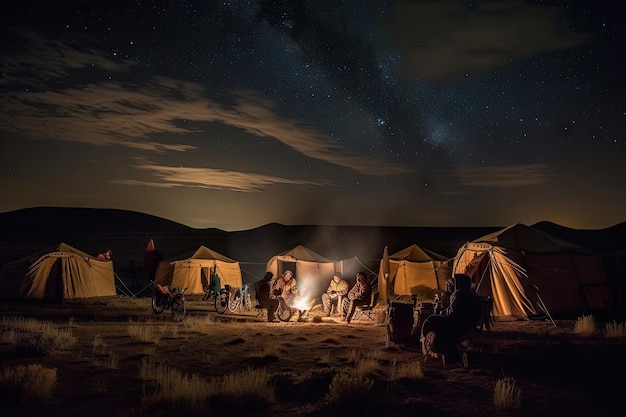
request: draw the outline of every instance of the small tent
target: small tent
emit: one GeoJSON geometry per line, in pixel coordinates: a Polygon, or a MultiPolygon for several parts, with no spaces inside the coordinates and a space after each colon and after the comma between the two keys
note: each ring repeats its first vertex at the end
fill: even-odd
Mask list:
{"type": "Polygon", "coordinates": [[[352,285],[354,282],[356,273],[361,270],[365,269],[356,257],[335,261],[329,259],[302,245],[299,245],[291,249],[273,256],[267,263],[266,270],[273,273],[275,278],[281,276],[285,270],[291,270],[294,274],[297,284],[300,298],[307,304],[321,302],[321,296],[326,290],[335,272],[340,272],[346,281],[352,285]]]}
{"type": "Polygon", "coordinates": [[[23,298],[58,301],[116,295],[115,282],[115,277],[112,260],[102,260],[76,249],[66,243],[61,243],[56,246],[26,257],[4,264],[0,273],[0,293],[3,297],[12,298],[23,298]]]}
{"type": "Polygon", "coordinates": [[[609,303],[608,289],[600,257],[587,249],[529,226],[516,224],[464,244],[459,250],[454,262],[454,272],[469,274],[481,295],[490,295],[493,299],[493,316],[511,316],[523,318],[562,314],[578,314],[607,308],[609,303]]]}
{"type": "Polygon", "coordinates": [[[212,273],[216,274],[220,279],[222,286],[227,285],[234,287],[240,287],[243,285],[240,264],[238,261],[231,259],[204,246],[200,246],[191,256],[179,256],[178,258],[159,262],[156,272],[155,281],[162,285],[169,285],[175,287],[186,288],[186,294],[202,294],[204,291],[202,281],[210,282],[210,277],[212,273]]]}
{"type": "MultiPolygon", "coordinates": [[[[446,281],[451,277],[452,261],[444,256],[414,244],[406,248],[390,255],[382,256],[379,272],[379,288],[387,288],[389,295],[415,295],[421,286],[434,290],[438,292],[443,291],[446,281]]],[[[386,298],[381,297],[381,302],[386,298]]]]}

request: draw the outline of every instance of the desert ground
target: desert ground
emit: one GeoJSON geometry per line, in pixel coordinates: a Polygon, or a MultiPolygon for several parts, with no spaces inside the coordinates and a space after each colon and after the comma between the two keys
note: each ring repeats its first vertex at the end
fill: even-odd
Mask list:
{"type": "Polygon", "coordinates": [[[258,317],[256,310],[239,314],[218,314],[212,305],[196,296],[188,297],[186,318],[176,323],[168,313],[153,314],[148,297],[118,297],[51,304],[3,303],[0,350],[4,369],[33,363],[56,369],[57,379],[48,398],[23,404],[3,391],[1,399],[4,416],[147,416],[176,415],[355,416],[568,416],[615,415],[623,406],[621,381],[626,370],[624,341],[597,335],[585,337],[574,333],[574,320],[532,321],[498,320],[492,331],[484,331],[474,339],[467,369],[458,361],[425,360],[419,346],[413,344],[401,346],[387,340],[384,307],[379,307],[372,322],[360,319],[348,324],[335,317],[322,317],[317,306],[312,309],[304,322],[269,323],[258,317]],[[198,412],[192,412],[170,399],[150,397],[155,383],[143,377],[141,370],[147,363],[173,369],[182,374],[215,381],[249,370],[262,370],[269,383],[259,395],[268,399],[257,406],[240,399],[234,402],[211,400],[198,412]],[[24,348],[7,337],[13,323],[21,318],[49,323],[71,333],[76,343],[44,353],[24,348]],[[350,404],[334,401],[330,393],[330,386],[336,374],[358,375],[372,382],[370,391],[350,404]],[[512,378],[522,398],[519,408],[500,410],[494,404],[494,387],[502,378],[512,378]],[[402,373],[401,369],[415,369],[418,363],[423,375],[414,372],[402,373]]]}

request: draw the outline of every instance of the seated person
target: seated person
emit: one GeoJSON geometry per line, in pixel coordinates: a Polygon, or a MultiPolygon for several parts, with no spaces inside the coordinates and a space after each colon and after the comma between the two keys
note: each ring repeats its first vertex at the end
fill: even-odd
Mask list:
{"type": "Polygon", "coordinates": [[[279,300],[275,298],[270,297],[270,292],[271,282],[273,277],[273,273],[268,271],[262,279],[255,284],[256,298],[260,308],[265,308],[268,310],[267,319],[268,322],[278,321],[275,315],[279,305],[279,300]]]}
{"type": "Polygon", "coordinates": [[[277,299],[287,307],[293,307],[295,302],[295,298],[298,294],[298,289],[296,280],[293,277],[293,271],[287,270],[281,275],[281,278],[275,279],[271,286],[272,291],[270,294],[271,298],[277,299]]]}
{"type": "Polygon", "coordinates": [[[353,315],[357,305],[362,305],[370,302],[371,292],[371,287],[367,280],[364,272],[358,272],[356,275],[356,281],[354,286],[349,291],[346,298],[343,301],[343,311],[346,317],[346,322],[349,324],[353,315]]]}
{"type": "Polygon", "coordinates": [[[446,314],[450,306],[450,298],[455,289],[454,276],[446,281],[444,292],[441,293],[435,303],[434,314],[446,314]]]}
{"type": "Polygon", "coordinates": [[[323,309],[327,316],[331,315],[333,307],[337,313],[341,314],[340,310],[341,300],[348,292],[349,286],[347,282],[342,277],[341,272],[336,272],[332,278],[326,291],[322,296],[323,309]]]}
{"type": "Polygon", "coordinates": [[[429,333],[434,332],[437,342],[437,346],[423,346],[424,350],[440,351],[438,353],[453,353],[456,349],[456,341],[462,334],[474,329],[476,329],[476,325],[481,312],[481,308],[480,299],[471,286],[471,278],[464,274],[455,274],[454,279],[455,289],[450,298],[450,304],[446,313],[439,315],[433,314],[426,319],[422,327],[421,334],[421,339],[423,343],[429,333]]]}

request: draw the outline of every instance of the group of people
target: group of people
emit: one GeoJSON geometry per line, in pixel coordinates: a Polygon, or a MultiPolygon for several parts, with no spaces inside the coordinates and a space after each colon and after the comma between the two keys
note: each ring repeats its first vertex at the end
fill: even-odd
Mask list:
{"type": "MultiPolygon", "coordinates": [[[[348,283],[339,272],[335,272],[326,290],[321,297],[324,313],[328,316],[333,315],[343,317],[348,324],[353,316],[356,306],[370,300],[371,288],[364,272],[357,272],[354,284],[351,289],[348,283]]],[[[281,276],[275,279],[272,272],[268,271],[262,279],[255,284],[257,300],[260,306],[267,308],[268,313],[267,322],[279,321],[275,314],[282,302],[282,308],[296,308],[296,299],[298,295],[298,286],[292,270],[285,270],[281,276]]],[[[300,316],[302,316],[302,311],[298,309],[300,316]]]]}

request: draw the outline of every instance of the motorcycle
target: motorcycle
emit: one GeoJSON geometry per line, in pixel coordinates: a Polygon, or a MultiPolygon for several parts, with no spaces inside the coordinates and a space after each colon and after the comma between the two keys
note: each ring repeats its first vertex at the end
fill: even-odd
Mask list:
{"type": "Polygon", "coordinates": [[[184,293],[187,288],[182,289],[177,287],[172,287],[168,285],[161,286],[161,285],[155,282],[155,291],[151,303],[152,309],[155,314],[160,314],[166,309],[171,308],[172,318],[175,321],[182,321],[184,318],[186,313],[186,309],[184,293]]]}

